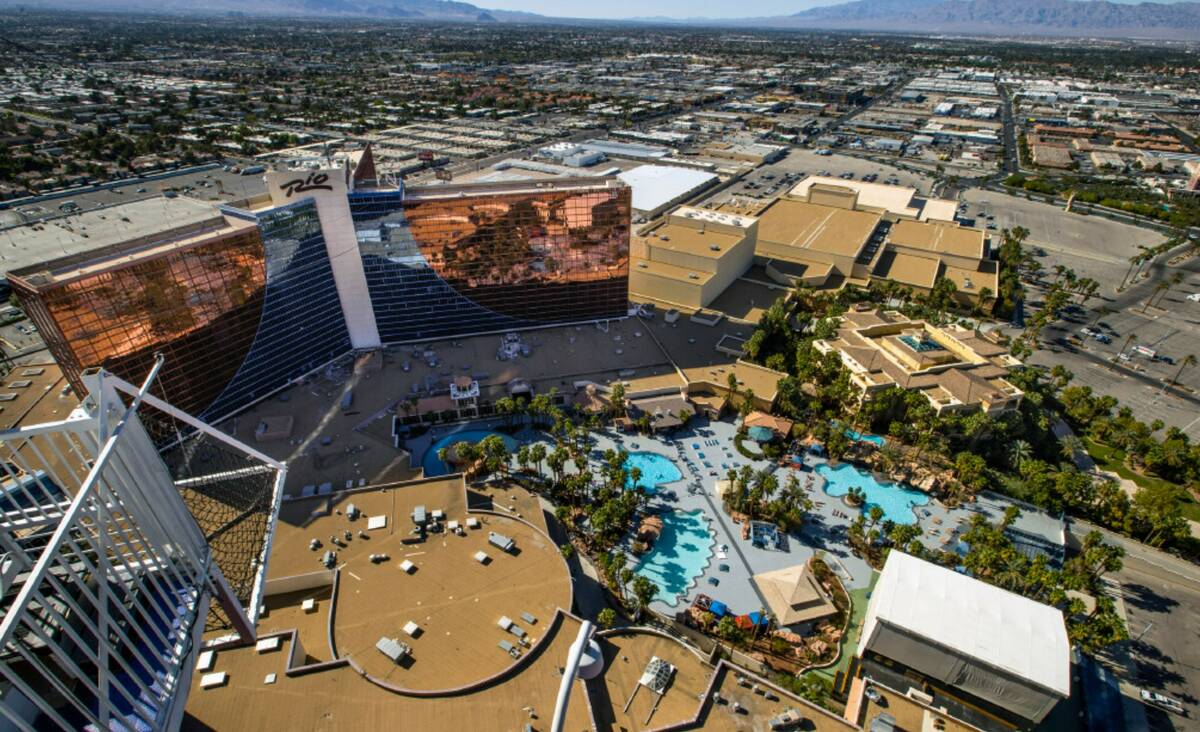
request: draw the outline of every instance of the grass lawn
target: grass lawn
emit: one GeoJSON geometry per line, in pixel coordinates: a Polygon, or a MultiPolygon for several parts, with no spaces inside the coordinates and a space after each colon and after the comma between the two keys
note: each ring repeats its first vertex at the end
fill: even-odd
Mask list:
{"type": "MultiPolygon", "coordinates": [[[[1168,481],[1156,477],[1141,475],[1129,469],[1124,463],[1125,455],[1121,450],[1085,438],[1084,443],[1088,452],[1102,470],[1111,471],[1126,479],[1131,480],[1140,487],[1159,487],[1172,484],[1168,481]]],[[[1192,520],[1200,521],[1200,505],[1185,491],[1186,498],[1181,502],[1184,516],[1192,520]]]]}
{"type": "Polygon", "coordinates": [[[848,592],[852,603],[852,613],[848,629],[842,640],[841,649],[841,654],[837,663],[829,667],[809,672],[822,675],[832,681],[838,671],[845,671],[856,650],[869,599],[868,595],[873,589],[879,577],[879,572],[873,572],[868,587],[854,590],[848,592]]]}

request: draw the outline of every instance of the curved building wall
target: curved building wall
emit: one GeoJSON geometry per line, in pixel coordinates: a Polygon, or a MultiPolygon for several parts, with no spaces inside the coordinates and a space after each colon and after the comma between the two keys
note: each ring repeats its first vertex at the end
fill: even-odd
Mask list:
{"type": "Polygon", "coordinates": [[[264,247],[266,270],[265,295],[257,334],[235,375],[206,411],[213,416],[222,416],[237,410],[351,350],[350,337],[343,314],[315,205],[310,199],[296,204],[274,208],[256,216],[264,247]]]}
{"type": "Polygon", "coordinates": [[[81,389],[79,375],[86,368],[101,366],[137,384],[149,370],[157,352],[166,357],[154,392],[183,410],[210,419],[235,411],[350,349],[349,339],[334,285],[319,222],[311,200],[254,216],[260,227],[229,228],[199,239],[196,243],[167,249],[164,253],[114,265],[31,293],[18,289],[32,313],[36,312],[50,348],[77,389],[81,389]]]}
{"type": "Polygon", "coordinates": [[[420,198],[405,200],[401,191],[354,193],[349,197],[378,329],[383,342],[396,342],[625,316],[628,304],[630,189],[600,187],[420,198]]]}
{"type": "Polygon", "coordinates": [[[257,229],[248,227],[216,235],[192,246],[169,250],[163,254],[78,277],[40,292],[45,310],[63,341],[49,345],[77,390],[81,389],[80,371],[100,365],[135,384],[149,372],[157,352],[166,357],[155,392],[188,412],[198,414],[212,403],[233,377],[257,333],[263,307],[266,275],[262,242],[257,229]]]}

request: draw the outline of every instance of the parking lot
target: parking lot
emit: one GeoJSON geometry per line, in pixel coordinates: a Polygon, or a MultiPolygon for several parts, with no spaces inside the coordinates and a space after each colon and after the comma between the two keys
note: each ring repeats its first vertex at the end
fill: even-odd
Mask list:
{"type": "Polygon", "coordinates": [[[217,167],[209,170],[188,172],[156,180],[133,179],[105,188],[83,189],[68,196],[13,207],[0,212],[0,226],[9,226],[64,213],[72,202],[83,211],[158,196],[169,188],[183,193],[187,187],[186,195],[200,200],[229,201],[264,193],[266,189],[262,174],[242,175],[217,167]]]}
{"type": "Polygon", "coordinates": [[[9,358],[15,358],[25,355],[41,352],[45,347],[43,340],[30,321],[26,319],[0,327],[0,346],[9,358]]]}
{"type": "Polygon", "coordinates": [[[735,198],[743,200],[757,198],[765,201],[785,193],[796,183],[811,175],[826,175],[837,178],[847,173],[852,174],[853,180],[861,181],[865,175],[877,175],[876,183],[885,183],[888,179],[895,180],[897,185],[914,188],[927,195],[933,180],[927,176],[860,158],[841,154],[819,155],[813,150],[794,148],[783,158],[773,163],[765,165],[746,175],[744,179],[715,195],[710,201],[720,204],[735,198]]]}
{"type": "MultiPolygon", "coordinates": [[[[1061,364],[1075,373],[1075,383],[1092,387],[1097,393],[1113,395],[1132,409],[1135,416],[1147,423],[1160,418],[1166,425],[1180,427],[1193,439],[1200,438],[1200,368],[1183,366],[1187,355],[1200,356],[1200,302],[1189,301],[1186,295],[1200,291],[1200,259],[1194,258],[1174,267],[1160,262],[1153,270],[1152,278],[1118,295],[1104,294],[1088,302],[1087,308],[1065,313],[1063,319],[1047,327],[1042,335],[1046,347],[1031,358],[1031,363],[1049,366],[1061,364]],[[1154,292],[1154,283],[1178,272],[1184,275],[1183,281],[1148,307],[1146,302],[1154,292]],[[1085,326],[1104,335],[1099,338],[1081,333],[1085,326]],[[1164,388],[1178,375],[1178,388],[1164,388]],[[1124,348],[1126,358],[1115,361],[1124,348]]],[[[1037,298],[1038,290],[1032,289],[1031,298],[1037,298]]]]}
{"type": "Polygon", "coordinates": [[[1030,232],[1026,244],[1042,252],[1040,258],[1044,267],[1050,271],[1056,263],[1071,267],[1081,277],[1090,277],[1102,283],[1105,293],[1113,293],[1128,269],[1130,257],[1139,252],[1139,246],[1155,246],[1165,239],[1158,232],[1100,217],[1069,213],[1056,206],[983,189],[969,189],[963,193],[962,201],[967,203],[966,219],[997,234],[1003,230],[1022,226],[1030,232]]]}

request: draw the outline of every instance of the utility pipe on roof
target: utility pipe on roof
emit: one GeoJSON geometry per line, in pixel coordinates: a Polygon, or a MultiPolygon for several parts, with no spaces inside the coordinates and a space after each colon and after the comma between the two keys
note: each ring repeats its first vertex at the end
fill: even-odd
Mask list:
{"type": "Polygon", "coordinates": [[[577,637],[569,650],[567,662],[561,680],[551,727],[552,732],[562,732],[569,702],[572,684],[576,677],[583,654],[589,643],[594,629],[593,624],[587,620],[583,620],[577,637]]]}

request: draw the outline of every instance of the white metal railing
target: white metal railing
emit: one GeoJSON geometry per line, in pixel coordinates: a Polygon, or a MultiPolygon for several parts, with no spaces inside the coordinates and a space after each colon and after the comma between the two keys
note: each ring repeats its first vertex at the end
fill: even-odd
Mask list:
{"type": "MultiPolygon", "coordinates": [[[[0,726],[18,729],[168,729],[179,725],[198,640],[212,599],[217,599],[239,634],[251,641],[261,581],[256,586],[249,616],[215,565],[204,533],[188,509],[171,474],[137,413],[144,399],[182,419],[184,415],[146,393],[163,362],[159,359],[140,388],[103,373],[88,376],[89,395],[67,420],[0,432],[0,502],[4,511],[0,527],[0,611],[0,726]]],[[[195,428],[220,437],[246,455],[259,453],[189,417],[195,428]]],[[[268,458],[261,469],[279,471],[273,489],[282,486],[283,466],[268,458]]],[[[262,574],[279,501],[276,497],[265,543],[262,574]]]]}

